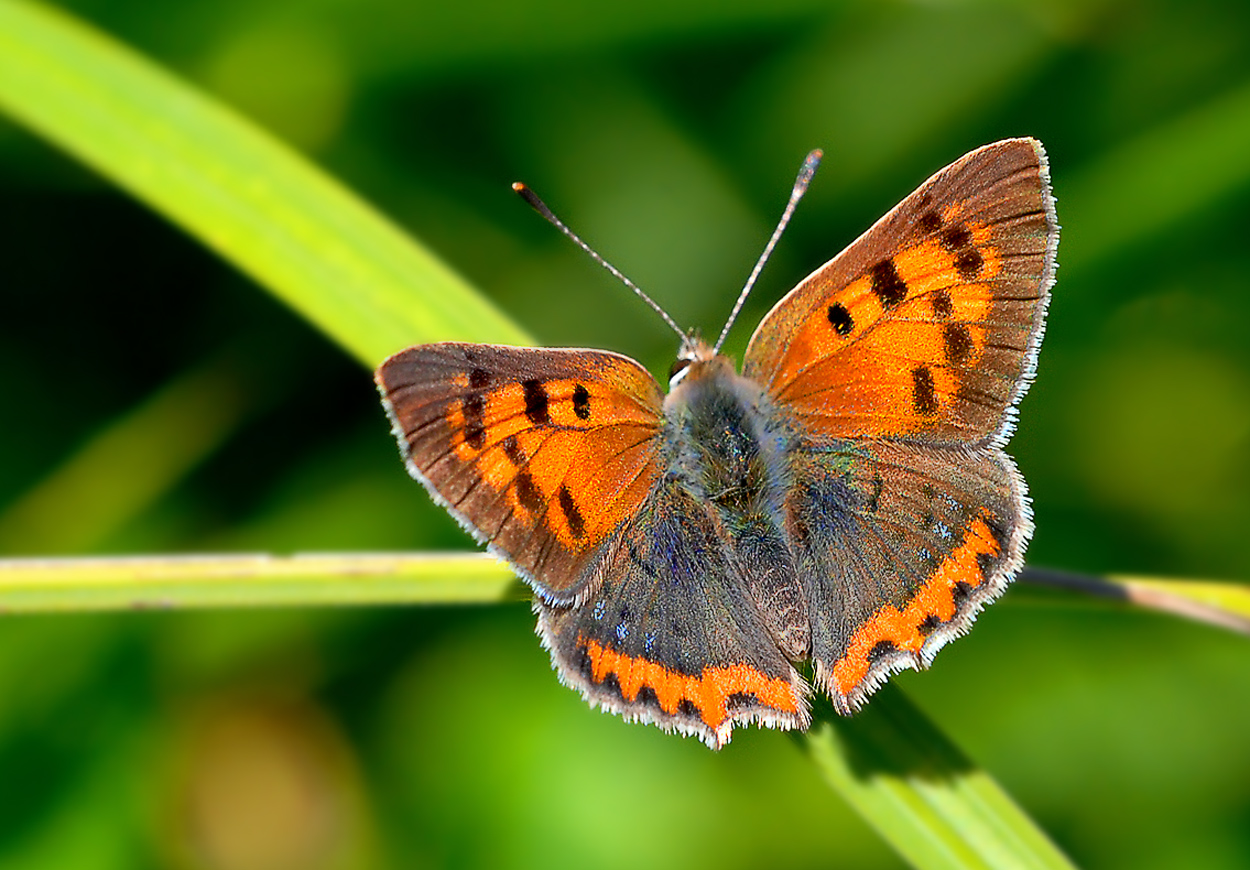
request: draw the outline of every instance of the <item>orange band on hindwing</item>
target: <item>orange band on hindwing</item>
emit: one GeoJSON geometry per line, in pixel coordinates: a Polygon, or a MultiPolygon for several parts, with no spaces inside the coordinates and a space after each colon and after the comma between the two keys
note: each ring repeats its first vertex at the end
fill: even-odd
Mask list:
{"type": "Polygon", "coordinates": [[[697,708],[702,722],[715,731],[729,719],[728,701],[733,695],[749,694],[762,706],[793,714],[799,712],[799,702],[794,688],[788,679],[769,677],[747,664],[705,667],[698,676],[682,674],[655,662],[623,654],[579,635],[578,644],[585,649],[591,664],[591,677],[595,683],[601,683],[612,675],[616,677],[622,697],[628,702],[634,702],[643,688],[650,688],[655,694],[661,709],[667,714],[677,715],[684,700],[697,708]]]}
{"type": "Polygon", "coordinates": [[[832,683],[843,695],[848,695],[867,677],[878,649],[904,651],[919,654],[927,638],[939,625],[952,619],[958,611],[961,584],[975,589],[986,581],[979,558],[998,556],[1003,550],[986,521],[984,511],[970,525],[960,546],[948,555],[920,590],[901,608],[891,605],[884,606],[854,633],[844,655],[833,667],[832,683]]]}

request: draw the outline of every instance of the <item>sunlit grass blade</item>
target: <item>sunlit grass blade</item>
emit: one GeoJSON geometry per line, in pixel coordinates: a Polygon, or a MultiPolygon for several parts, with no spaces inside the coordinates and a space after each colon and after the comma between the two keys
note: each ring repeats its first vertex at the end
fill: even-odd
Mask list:
{"type": "Polygon", "coordinates": [[[234,113],[118,43],[61,12],[37,4],[0,0],[0,109],[70,153],[180,225],[297,310],[370,367],[389,354],[416,342],[455,339],[527,343],[525,334],[439,260],[308,161],[234,113]]]}
{"type": "Polygon", "coordinates": [[[1228,582],[1148,578],[1119,575],[1097,577],[1038,569],[1026,569],[1021,579],[1035,585],[1046,586],[1159,611],[1209,624],[1250,635],[1250,585],[1228,582]]]}
{"type": "Polygon", "coordinates": [[[510,568],[497,560],[480,554],[447,554],[352,553],[298,555],[283,557],[255,554],[59,559],[0,560],[0,612],[72,612],[116,610],[391,604],[460,604],[491,603],[528,598],[510,568]]]}
{"type": "Polygon", "coordinates": [[[910,864],[924,870],[970,870],[974,868],[1010,868],[1014,870],[1071,870],[1072,864],[987,773],[966,757],[896,686],[889,684],[877,692],[866,708],[851,718],[840,717],[826,704],[819,705],[813,726],[803,740],[823,776],[910,864]]]}

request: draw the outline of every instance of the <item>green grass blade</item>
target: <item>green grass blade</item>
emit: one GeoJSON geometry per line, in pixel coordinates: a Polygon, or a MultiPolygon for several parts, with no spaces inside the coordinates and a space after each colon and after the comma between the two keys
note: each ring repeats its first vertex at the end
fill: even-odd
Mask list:
{"type": "Polygon", "coordinates": [[[388,354],[414,343],[452,339],[526,343],[527,336],[443,263],[302,157],[232,112],[118,43],[61,12],[37,4],[0,0],[0,108],[186,229],[307,318],[371,368],[388,354]]]}
{"type": "Polygon", "coordinates": [[[282,557],[263,555],[224,555],[0,560],[0,613],[33,613],[196,608],[397,604],[466,604],[528,599],[510,568],[489,556],[474,554],[358,554],[313,554],[282,557]]]}
{"type": "Polygon", "coordinates": [[[890,683],[877,692],[868,706],[852,718],[839,717],[826,703],[817,708],[815,723],[803,740],[822,775],[907,861],[924,870],[970,870],[974,868],[1010,868],[1014,870],[1071,870],[1072,864],[987,773],[975,766],[897,687],[890,683]]]}
{"type": "MultiPolygon", "coordinates": [[[[1029,588],[1049,587],[1067,592],[1075,591],[1096,598],[1163,612],[1235,631],[1244,634],[1250,634],[1250,585],[1237,583],[1200,580],[1163,579],[1113,575],[1097,577],[1038,569],[1026,569],[1021,579],[1029,582],[1016,587],[1028,597],[1029,588]]],[[[1080,600],[1065,596],[1066,604],[1080,600]]]]}

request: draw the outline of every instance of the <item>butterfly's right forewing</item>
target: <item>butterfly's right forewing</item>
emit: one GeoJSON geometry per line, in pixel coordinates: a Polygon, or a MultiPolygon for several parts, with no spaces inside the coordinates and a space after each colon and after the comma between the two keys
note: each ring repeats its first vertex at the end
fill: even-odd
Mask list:
{"type": "Polygon", "coordinates": [[[502,347],[451,342],[413,347],[394,355],[378,368],[376,379],[410,472],[478,538],[508,560],[548,602],[570,604],[590,594],[598,580],[596,570],[615,531],[633,517],[654,486],[660,470],[661,394],[655,381],[636,361],[601,351],[502,347]]]}

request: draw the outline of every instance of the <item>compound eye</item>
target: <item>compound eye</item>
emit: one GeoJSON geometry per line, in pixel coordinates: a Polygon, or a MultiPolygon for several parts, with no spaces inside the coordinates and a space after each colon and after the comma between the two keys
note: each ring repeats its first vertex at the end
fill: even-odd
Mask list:
{"type": "Polygon", "coordinates": [[[673,383],[690,365],[692,361],[688,359],[680,358],[675,361],[670,369],[669,376],[670,383],[673,383]]]}

